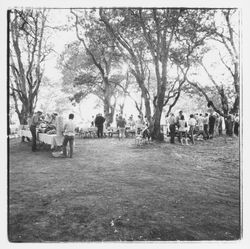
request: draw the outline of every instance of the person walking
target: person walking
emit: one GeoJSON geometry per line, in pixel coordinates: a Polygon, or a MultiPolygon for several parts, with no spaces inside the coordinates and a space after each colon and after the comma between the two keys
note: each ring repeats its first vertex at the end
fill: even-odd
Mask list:
{"type": "Polygon", "coordinates": [[[72,158],[73,154],[73,147],[75,132],[75,125],[73,121],[74,117],[74,114],[70,113],[72,114],[69,114],[69,120],[65,123],[64,128],[64,132],[63,149],[63,153],[64,157],[67,157],[67,145],[69,141],[70,152],[69,153],[69,157],[72,158]]]}
{"type": "Polygon", "coordinates": [[[42,114],[42,111],[40,110],[38,110],[32,117],[30,121],[30,129],[32,136],[32,152],[33,152],[37,151],[36,142],[37,137],[36,134],[36,128],[40,123],[40,118],[42,114]]]}
{"type": "Polygon", "coordinates": [[[97,134],[98,138],[103,137],[103,127],[105,120],[105,118],[101,115],[103,114],[98,114],[95,120],[95,125],[97,128],[97,134]]]}

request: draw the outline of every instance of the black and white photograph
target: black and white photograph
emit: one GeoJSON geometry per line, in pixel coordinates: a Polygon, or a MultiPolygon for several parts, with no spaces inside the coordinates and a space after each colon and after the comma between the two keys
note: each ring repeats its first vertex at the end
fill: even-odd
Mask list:
{"type": "Polygon", "coordinates": [[[6,185],[2,187],[6,194],[6,243],[14,243],[100,242],[107,243],[114,242],[134,244],[151,243],[214,242],[239,243],[243,238],[243,119],[246,109],[243,105],[242,20],[243,9],[236,5],[208,6],[168,5],[166,1],[157,6],[139,5],[124,2],[124,5],[82,5],[62,7],[58,4],[53,6],[10,5],[5,10],[6,55],[4,59],[7,73],[5,82],[7,110],[4,115],[7,119],[6,173],[6,185]]]}

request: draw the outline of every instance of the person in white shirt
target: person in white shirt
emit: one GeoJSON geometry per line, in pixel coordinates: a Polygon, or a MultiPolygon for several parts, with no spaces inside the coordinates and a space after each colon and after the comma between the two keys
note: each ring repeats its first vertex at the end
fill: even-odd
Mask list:
{"type": "Polygon", "coordinates": [[[143,118],[139,115],[138,114],[138,118],[135,123],[136,129],[136,134],[139,134],[142,130],[144,126],[143,122],[143,118]]]}
{"type": "Polygon", "coordinates": [[[166,133],[167,137],[170,131],[169,128],[170,125],[169,122],[169,116],[167,115],[165,115],[165,121],[166,129],[166,133]]]}
{"type": "Polygon", "coordinates": [[[193,137],[195,127],[197,122],[196,119],[195,120],[193,113],[192,115],[191,113],[190,118],[188,122],[189,128],[189,136],[191,140],[192,144],[194,144],[194,135],[193,137]]]}
{"type": "Polygon", "coordinates": [[[75,125],[73,121],[74,117],[74,114],[69,114],[69,120],[65,123],[64,128],[64,133],[63,150],[63,154],[66,158],[67,156],[67,152],[66,147],[67,149],[67,143],[69,142],[70,151],[69,156],[71,159],[73,155],[73,145],[75,133],[75,125]]]}
{"type": "Polygon", "coordinates": [[[199,116],[197,121],[198,123],[198,129],[199,129],[197,134],[196,135],[197,139],[201,134],[203,137],[203,139],[206,139],[206,135],[204,131],[204,118],[201,113],[200,116],[199,116]]]}
{"type": "Polygon", "coordinates": [[[180,119],[179,120],[179,131],[178,129],[179,133],[180,139],[182,146],[184,143],[183,144],[184,140],[187,146],[188,145],[187,130],[187,122],[185,120],[184,115],[181,115],[180,119]]]}

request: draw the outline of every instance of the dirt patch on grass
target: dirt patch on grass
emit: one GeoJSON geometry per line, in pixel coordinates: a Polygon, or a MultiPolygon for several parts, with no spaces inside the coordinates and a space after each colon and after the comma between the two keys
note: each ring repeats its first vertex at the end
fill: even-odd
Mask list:
{"type": "Polygon", "coordinates": [[[10,140],[9,171],[9,240],[14,241],[114,241],[124,240],[128,241],[161,240],[165,241],[180,240],[234,240],[240,238],[240,182],[239,143],[237,138],[227,141],[223,138],[217,138],[207,141],[200,141],[195,145],[190,146],[172,145],[168,143],[150,144],[140,147],[136,146],[133,139],[122,141],[115,139],[76,139],[76,147],[73,159],[66,159],[52,158],[50,150],[43,150],[32,154],[30,145],[16,140],[10,140]]]}

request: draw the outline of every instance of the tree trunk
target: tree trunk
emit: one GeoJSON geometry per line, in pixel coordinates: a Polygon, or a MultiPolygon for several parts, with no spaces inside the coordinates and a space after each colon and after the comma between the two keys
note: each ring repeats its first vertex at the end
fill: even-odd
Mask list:
{"type": "Polygon", "coordinates": [[[21,125],[26,125],[28,124],[27,119],[28,121],[28,112],[27,112],[25,107],[24,106],[23,104],[22,107],[21,112],[18,113],[18,115],[19,121],[21,125]]]}
{"type": "Polygon", "coordinates": [[[124,104],[121,104],[119,105],[120,109],[120,114],[123,115],[124,109],[124,104]]]}
{"type": "Polygon", "coordinates": [[[164,139],[161,131],[161,127],[160,125],[162,112],[164,103],[164,99],[165,93],[164,88],[163,91],[159,93],[159,95],[157,99],[157,105],[155,106],[154,121],[154,127],[152,136],[154,140],[155,139],[161,141],[164,139]]]}
{"type": "Polygon", "coordinates": [[[239,113],[239,102],[240,100],[239,95],[237,95],[234,102],[232,110],[232,113],[235,114],[239,113]]]}
{"type": "Polygon", "coordinates": [[[110,100],[112,96],[112,94],[109,82],[108,77],[103,77],[104,85],[104,115],[106,120],[106,124],[107,128],[113,121],[113,117],[116,104],[116,100],[112,107],[110,100]]]}
{"type": "Polygon", "coordinates": [[[160,138],[161,134],[160,136],[161,132],[160,123],[161,117],[161,113],[158,107],[157,109],[156,107],[155,112],[153,117],[154,121],[153,131],[151,135],[152,135],[152,139],[158,140],[162,140],[160,138]]]}

